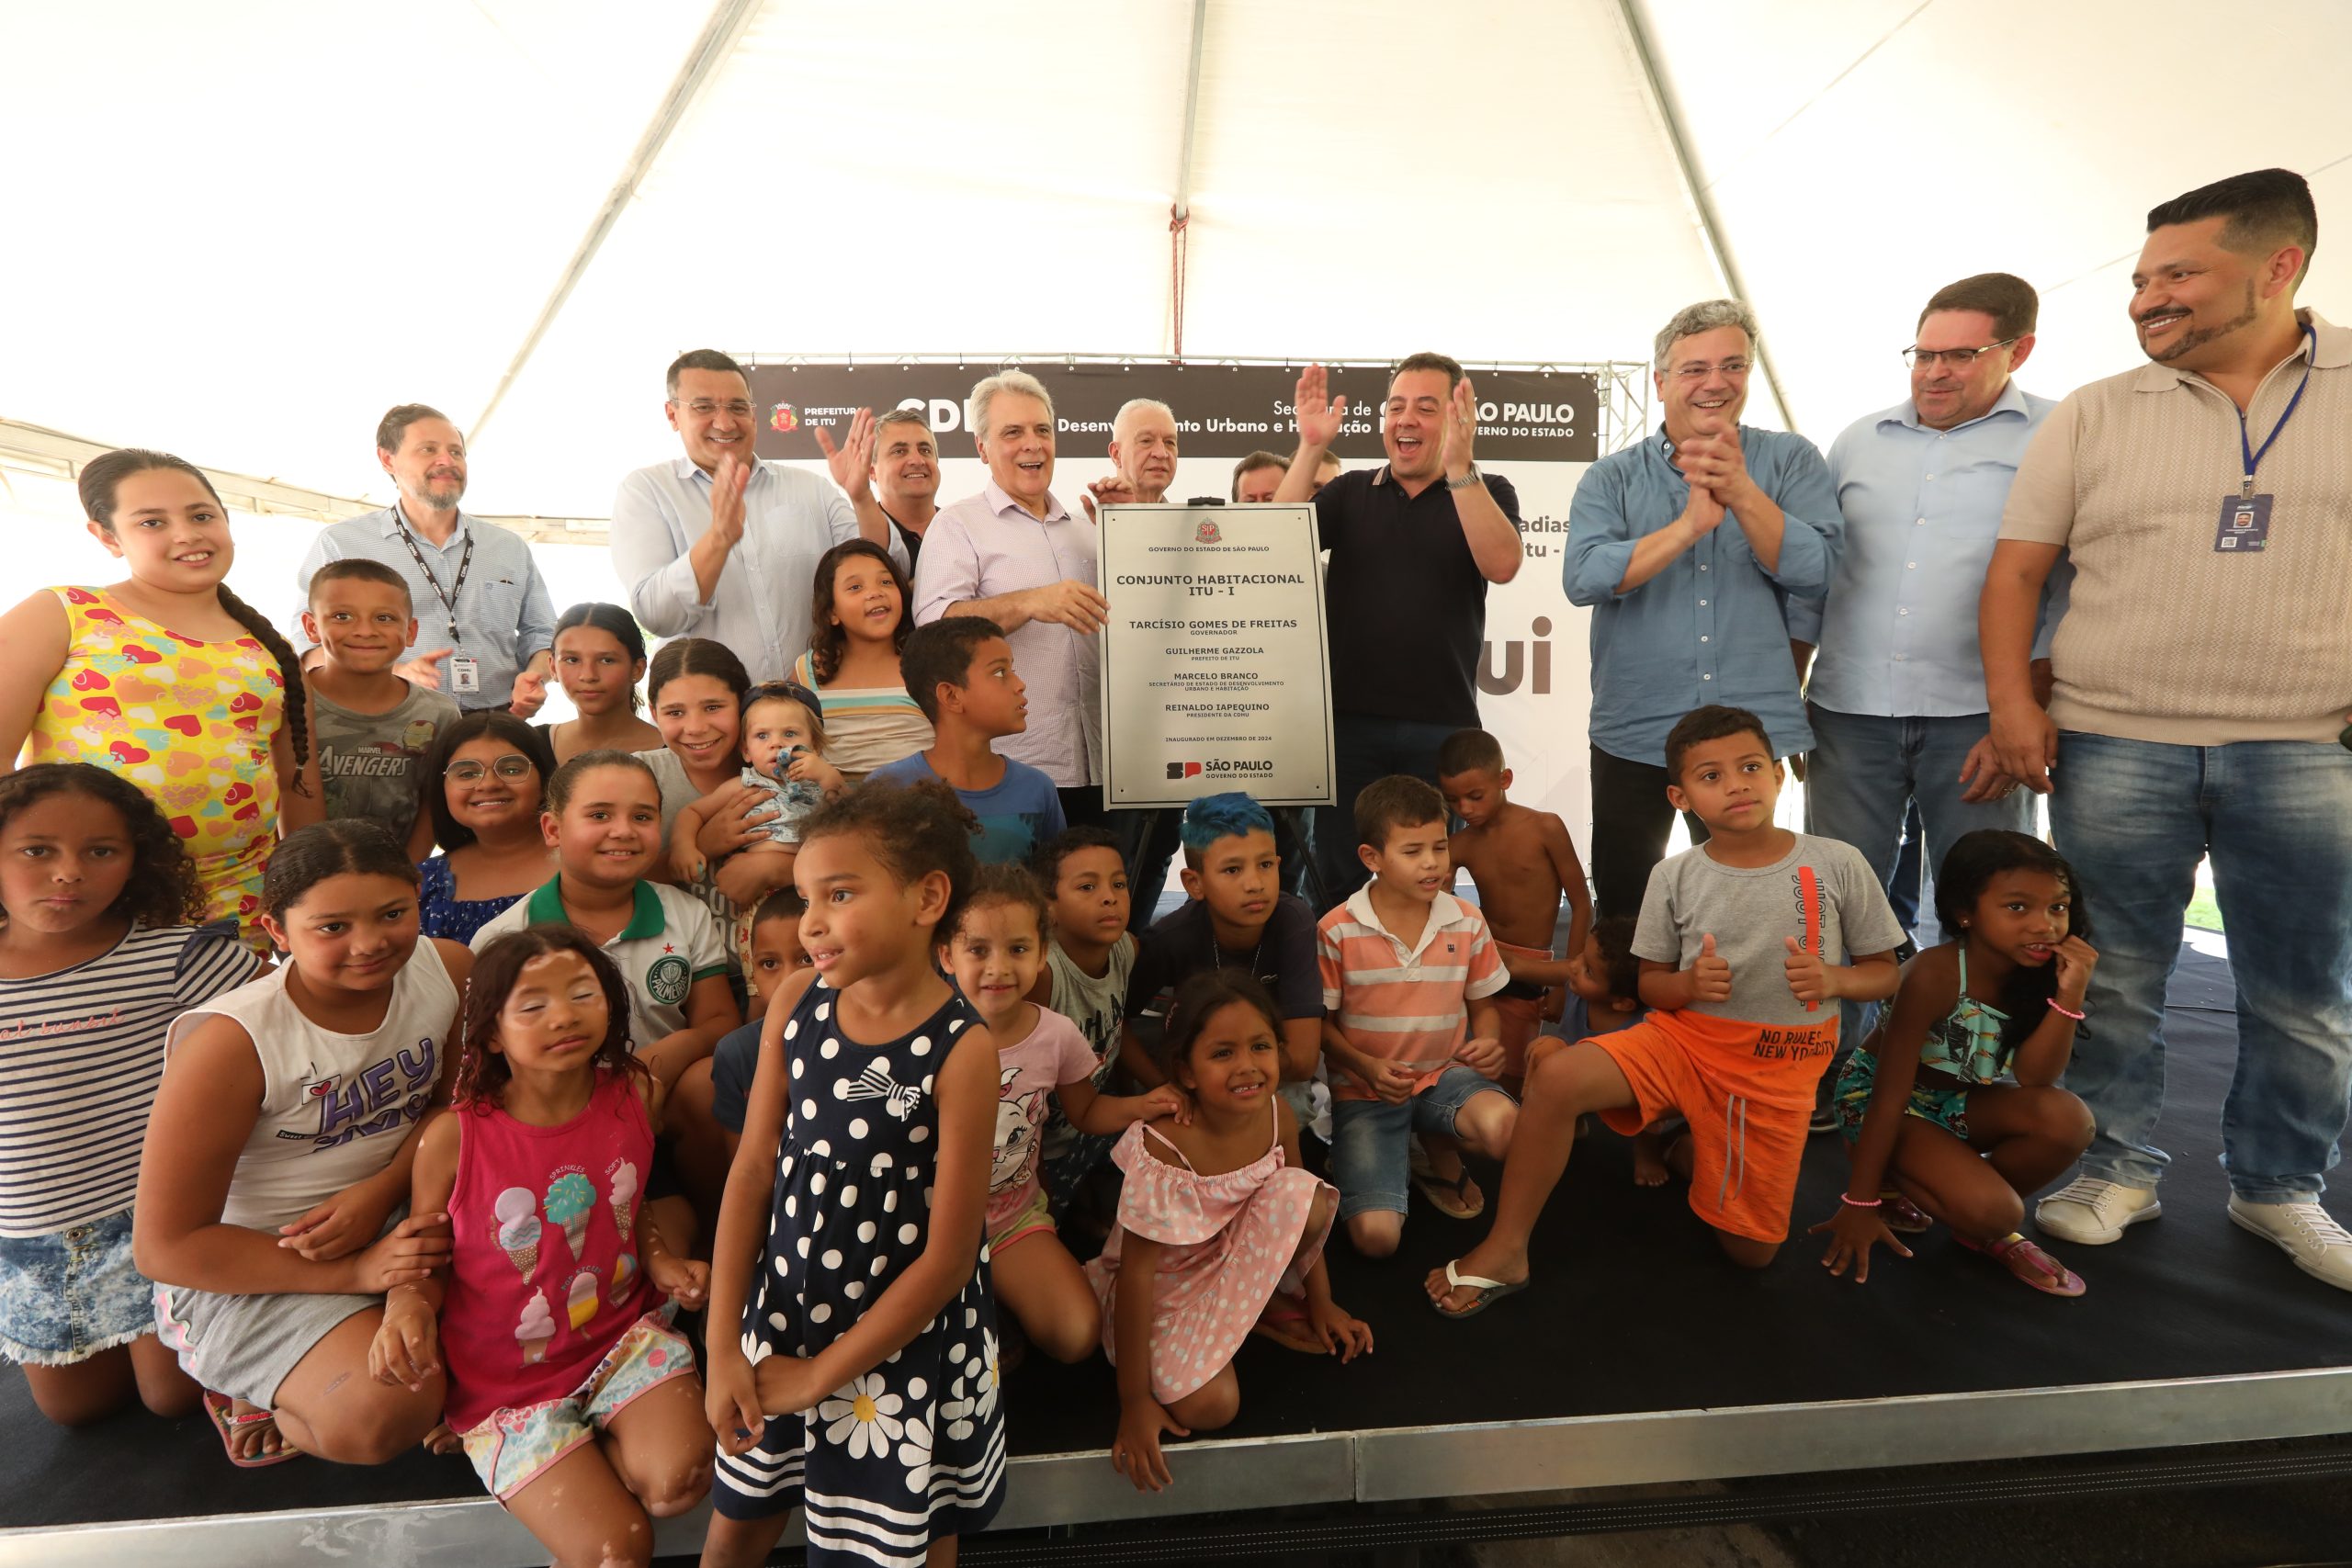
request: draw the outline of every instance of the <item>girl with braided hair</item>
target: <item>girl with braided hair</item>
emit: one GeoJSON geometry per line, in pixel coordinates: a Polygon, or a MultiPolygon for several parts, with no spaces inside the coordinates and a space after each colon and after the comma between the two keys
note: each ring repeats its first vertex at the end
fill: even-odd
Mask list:
{"type": "Polygon", "coordinates": [[[225,583],[233,557],[226,508],[201,470],[184,459],[158,452],[125,448],[86,464],[78,486],[90,534],[128,569],[127,580],[106,587],[62,586],[40,590],[0,618],[0,773],[23,762],[81,761],[103,766],[140,785],[157,804],[194,859],[208,919],[233,919],[247,946],[269,951],[258,923],[262,870],[280,834],[322,818],[322,798],[310,750],[299,658],[278,631],[225,583]]]}

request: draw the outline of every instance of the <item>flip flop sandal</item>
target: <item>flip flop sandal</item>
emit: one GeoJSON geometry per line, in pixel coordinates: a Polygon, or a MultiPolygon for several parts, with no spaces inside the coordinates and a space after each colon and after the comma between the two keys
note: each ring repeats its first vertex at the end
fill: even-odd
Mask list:
{"type": "Polygon", "coordinates": [[[1485,1208],[1484,1193],[1476,1193],[1474,1201],[1474,1185],[1465,1165],[1457,1177],[1451,1180],[1428,1173],[1416,1173],[1412,1179],[1414,1185],[1441,1213],[1456,1220],[1475,1219],[1483,1214],[1485,1208]]]}
{"type": "Polygon", "coordinates": [[[1881,1219],[1890,1231],[1905,1235],[1922,1234],[1932,1228],[1933,1220],[1899,1192],[1888,1189],[1881,1193],[1881,1219]]]}
{"type": "Polygon", "coordinates": [[[1296,1353],[1317,1355],[1329,1354],[1329,1348],[1314,1335],[1309,1316],[1299,1299],[1278,1293],[1271,1298],[1250,1332],[1296,1353]]]}
{"type": "Polygon", "coordinates": [[[1957,1238],[1964,1247],[1985,1254],[2005,1266],[2018,1280],[2041,1292],[2061,1297],[2080,1297],[2086,1288],[2083,1280],[2041,1247],[2019,1235],[2015,1234],[2000,1241],[1982,1245],[1957,1238]]]}
{"type": "Polygon", "coordinates": [[[202,1395],[203,1405],[224,1443],[224,1451],[232,1463],[241,1468],[265,1468],[302,1457],[301,1451],[288,1445],[274,1454],[258,1452],[240,1457],[232,1439],[234,1434],[243,1428],[264,1424],[274,1424],[274,1413],[259,1409],[241,1415],[232,1414],[233,1401],[227,1395],[206,1390],[202,1395]]]}
{"type": "Polygon", "coordinates": [[[1497,1302],[1529,1288],[1530,1280],[1510,1282],[1458,1273],[1455,1260],[1445,1264],[1444,1273],[1450,1291],[1468,1288],[1479,1292],[1469,1306],[1457,1310],[1450,1310],[1440,1301],[1433,1302],[1433,1308],[1442,1317],[1457,1320],[1476,1316],[1497,1302]]]}

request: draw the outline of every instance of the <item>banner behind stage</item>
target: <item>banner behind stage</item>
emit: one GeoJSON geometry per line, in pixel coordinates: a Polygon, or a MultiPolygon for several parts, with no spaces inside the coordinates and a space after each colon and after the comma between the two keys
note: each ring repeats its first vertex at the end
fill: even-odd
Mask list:
{"type": "MultiPolygon", "coordinates": [[[[1519,494],[1527,558],[1515,581],[1489,589],[1480,682],[1482,723],[1499,739],[1514,774],[1513,799],[1563,816],[1588,863],[1591,846],[1589,781],[1589,612],[1567,604],[1560,577],[1570,502],[1586,466],[1623,437],[1603,428],[1597,377],[1583,371],[1479,370],[1469,371],[1482,411],[1476,454],[1482,469],[1508,478],[1519,494]]],[[[1111,417],[1128,397],[1156,397],[1174,409],[1180,426],[1180,464],[1171,499],[1228,495],[1234,459],[1259,448],[1288,453],[1297,442],[1290,413],[1297,370],[1277,366],[1065,365],[1042,355],[1024,363],[1054,393],[1058,427],[1055,492],[1074,508],[1086,484],[1113,472],[1107,454],[1111,417]]],[[[843,427],[854,409],[922,405],[940,444],[942,502],[974,494],[987,477],[965,426],[963,400],[973,384],[999,366],[981,359],[967,365],[814,362],[755,365],[749,373],[761,426],[759,454],[823,470],[812,426],[843,427]]],[[[1334,447],[1351,469],[1383,462],[1377,417],[1386,376],[1379,367],[1334,367],[1331,390],[1349,399],[1348,429],[1334,447]]]]}

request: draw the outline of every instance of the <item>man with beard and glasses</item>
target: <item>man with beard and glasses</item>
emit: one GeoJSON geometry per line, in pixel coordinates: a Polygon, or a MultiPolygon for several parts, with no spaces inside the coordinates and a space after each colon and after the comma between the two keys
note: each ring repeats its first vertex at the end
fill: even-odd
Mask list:
{"type": "Polygon", "coordinates": [[[923,536],[939,510],[936,502],[939,473],[937,443],[922,407],[896,407],[879,416],[876,423],[871,470],[873,492],[907,553],[910,572],[919,557],[923,536]]]}
{"type": "MultiPolygon", "coordinates": [[[[377,458],[398,489],[394,505],[322,528],[296,570],[299,602],[307,607],[311,579],[328,561],[368,558],[393,569],[408,585],[418,629],[412,657],[393,671],[415,685],[445,692],[467,711],[500,707],[528,720],[544,703],[556,622],[548,590],[524,539],[505,529],[463,514],[458,507],[467,484],[465,437],[446,416],[427,405],[413,403],[395,406],[379,422],[377,458]]],[[[308,671],[323,659],[298,613],[287,623],[288,635],[308,671]]]]}
{"type": "MultiPolygon", "coordinates": [[[[1571,603],[1592,606],[1590,755],[1597,916],[1634,916],[1672,830],[1665,739],[1683,715],[1713,704],[1746,709],[1763,720],[1776,758],[1812,747],[1781,606],[1789,594],[1819,593],[1829,581],[1842,525],[1827,468],[1818,449],[1800,435],[1740,425],[1758,335],[1753,315],[1742,302],[1720,299],[1684,308],[1655,337],[1655,378],[1664,419],[1655,436],[1600,459],[1583,475],[1573,500],[1562,578],[1571,603]]],[[[1707,837],[1703,824],[1686,813],[1694,841],[1707,837]]]]}
{"type": "Polygon", "coordinates": [[[2162,1010],[2199,859],[2210,859],[2234,982],[2238,1060],[2221,1118],[2231,1218],[2328,1284],[2352,1291],[2352,1237],[2317,1201],[2344,1132],[2352,1081],[2352,334],[2293,302],[2316,242],[2316,207],[2303,177],[2272,168],[2203,186],[2151,210],[2129,306],[2148,365],[2080,388],[2051,413],[2019,465],[1981,596],[1980,636],[1998,767],[2049,799],[2054,843],[2078,871],[2100,949],[2065,1083],[2092,1110],[2098,1131],[2075,1181],[2037,1206],[2041,1227],[2076,1245],[2105,1244],[2161,1212],[2155,1190],[2168,1156],[2153,1144],[2166,1084],[2162,1010]],[[2029,663],[2043,582],[2063,550],[2077,569],[2069,607],[2052,645],[2053,685],[2047,707],[2036,700],[2029,663]]]}

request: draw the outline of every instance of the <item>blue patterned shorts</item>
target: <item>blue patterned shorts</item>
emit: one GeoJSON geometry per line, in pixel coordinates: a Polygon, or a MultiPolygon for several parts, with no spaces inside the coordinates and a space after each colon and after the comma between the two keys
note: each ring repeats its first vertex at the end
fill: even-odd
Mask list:
{"type": "Polygon", "coordinates": [[[27,1365],[57,1366],[74,1364],[153,1332],[152,1285],[139,1274],[132,1258],[132,1211],[129,1207],[114,1214],[41,1236],[0,1238],[0,1356],[27,1365]]]}
{"type": "MultiPolygon", "coordinates": [[[[1832,1092],[1832,1108],[1841,1134],[1849,1145],[1857,1141],[1872,1093],[1876,1066],[1874,1055],[1858,1048],[1849,1055],[1832,1092]]],[[[1965,1117],[1968,1089],[1921,1077],[1916,1079],[1905,1112],[1940,1127],[1965,1143],[1969,1136],[1965,1117]]]]}
{"type": "Polygon", "coordinates": [[[576,1391],[561,1398],[501,1410],[459,1437],[465,1452],[485,1486],[503,1504],[544,1473],[549,1466],[604,1430],[617,1413],[639,1397],[670,1380],[696,1373],[691,1345],[670,1326],[674,1308],[667,1305],[643,1314],[623,1333],[576,1391]]]}

